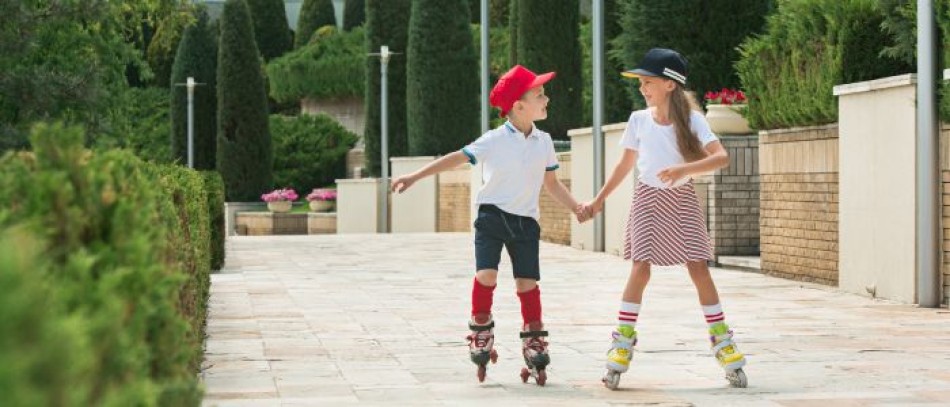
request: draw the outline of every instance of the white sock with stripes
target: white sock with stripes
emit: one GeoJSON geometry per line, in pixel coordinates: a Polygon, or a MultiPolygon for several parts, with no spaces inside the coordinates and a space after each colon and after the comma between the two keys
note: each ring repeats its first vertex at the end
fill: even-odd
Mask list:
{"type": "Polygon", "coordinates": [[[638,317],[640,310],[641,304],[637,303],[627,302],[621,302],[621,308],[618,314],[618,325],[627,325],[631,327],[635,327],[638,317]]]}
{"type": "Polygon", "coordinates": [[[724,321],[724,315],[721,304],[718,303],[713,305],[703,305],[702,309],[707,323],[710,327],[715,324],[724,321]]]}

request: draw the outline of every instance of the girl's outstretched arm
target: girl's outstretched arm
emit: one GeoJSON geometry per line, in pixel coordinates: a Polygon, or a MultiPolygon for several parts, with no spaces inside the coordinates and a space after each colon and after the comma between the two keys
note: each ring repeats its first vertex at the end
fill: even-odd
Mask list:
{"type": "Polygon", "coordinates": [[[470,160],[462,151],[456,151],[440,158],[428,164],[415,172],[398,177],[392,180],[391,185],[392,192],[400,193],[406,190],[417,181],[427,176],[439,173],[456,167],[470,160]]]}
{"type": "Polygon", "coordinates": [[[605,199],[612,193],[633,169],[637,161],[638,153],[636,150],[628,149],[624,149],[621,158],[615,166],[610,176],[595,198],[585,205],[590,209],[590,215],[596,214],[602,210],[605,199]]]}

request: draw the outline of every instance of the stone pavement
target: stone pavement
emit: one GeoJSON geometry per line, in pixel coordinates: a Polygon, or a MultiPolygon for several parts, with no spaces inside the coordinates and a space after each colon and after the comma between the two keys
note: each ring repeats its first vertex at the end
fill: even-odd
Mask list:
{"type": "Polygon", "coordinates": [[[620,391],[607,391],[600,382],[603,361],[629,265],[619,257],[542,243],[542,295],[552,358],[547,387],[520,382],[519,307],[508,263],[504,263],[495,298],[497,365],[490,365],[486,383],[479,384],[467,355],[466,341],[473,262],[470,234],[406,234],[257,237],[231,237],[226,268],[213,276],[203,373],[207,406],[416,405],[525,406],[690,405],[813,406],[950,406],[950,313],[945,309],[923,309],[841,293],[830,287],[719,269],[713,272],[741,350],[748,355],[749,389],[730,389],[709,350],[704,323],[692,285],[683,268],[657,268],[647,290],[638,328],[641,336],[632,370],[623,376],[620,391]]]}

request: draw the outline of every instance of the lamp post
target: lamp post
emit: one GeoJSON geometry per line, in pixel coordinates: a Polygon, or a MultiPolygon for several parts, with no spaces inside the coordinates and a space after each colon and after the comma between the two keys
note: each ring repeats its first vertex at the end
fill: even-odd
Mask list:
{"type": "Polygon", "coordinates": [[[193,115],[194,95],[194,90],[196,86],[204,84],[195,82],[194,78],[189,76],[187,79],[186,83],[179,83],[174,85],[179,86],[185,86],[187,91],[187,164],[188,168],[194,168],[194,119],[193,115]]]}
{"type": "Polygon", "coordinates": [[[379,202],[380,214],[377,218],[377,231],[380,233],[388,233],[388,226],[389,210],[388,206],[389,184],[389,164],[388,141],[388,90],[387,71],[388,63],[392,55],[399,54],[390,51],[388,45],[381,45],[379,53],[371,53],[370,56],[379,56],[381,65],[380,73],[381,75],[381,103],[380,112],[381,130],[380,134],[381,138],[380,146],[381,160],[381,177],[378,196],[379,202]]]}

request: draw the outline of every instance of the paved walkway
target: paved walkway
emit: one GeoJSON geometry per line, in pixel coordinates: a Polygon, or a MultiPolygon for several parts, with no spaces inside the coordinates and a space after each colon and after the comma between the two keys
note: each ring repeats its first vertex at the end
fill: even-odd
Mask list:
{"type": "Polygon", "coordinates": [[[620,391],[608,391],[599,380],[628,264],[617,257],[542,243],[542,288],[545,320],[551,333],[551,364],[546,388],[520,382],[519,308],[511,278],[501,279],[495,295],[497,363],[490,366],[486,383],[478,384],[465,343],[473,258],[469,234],[423,234],[419,235],[341,235],[277,237],[233,237],[228,243],[228,265],[213,277],[204,376],[207,406],[414,405],[528,406],[634,405],[873,406],[881,405],[922,406],[950,405],[950,315],[946,309],[922,309],[840,293],[832,288],[741,272],[714,269],[728,319],[736,331],[740,347],[748,356],[749,389],[730,389],[709,351],[704,324],[693,289],[683,268],[658,268],[648,288],[638,328],[642,335],[631,371],[623,377],[620,391]]]}

